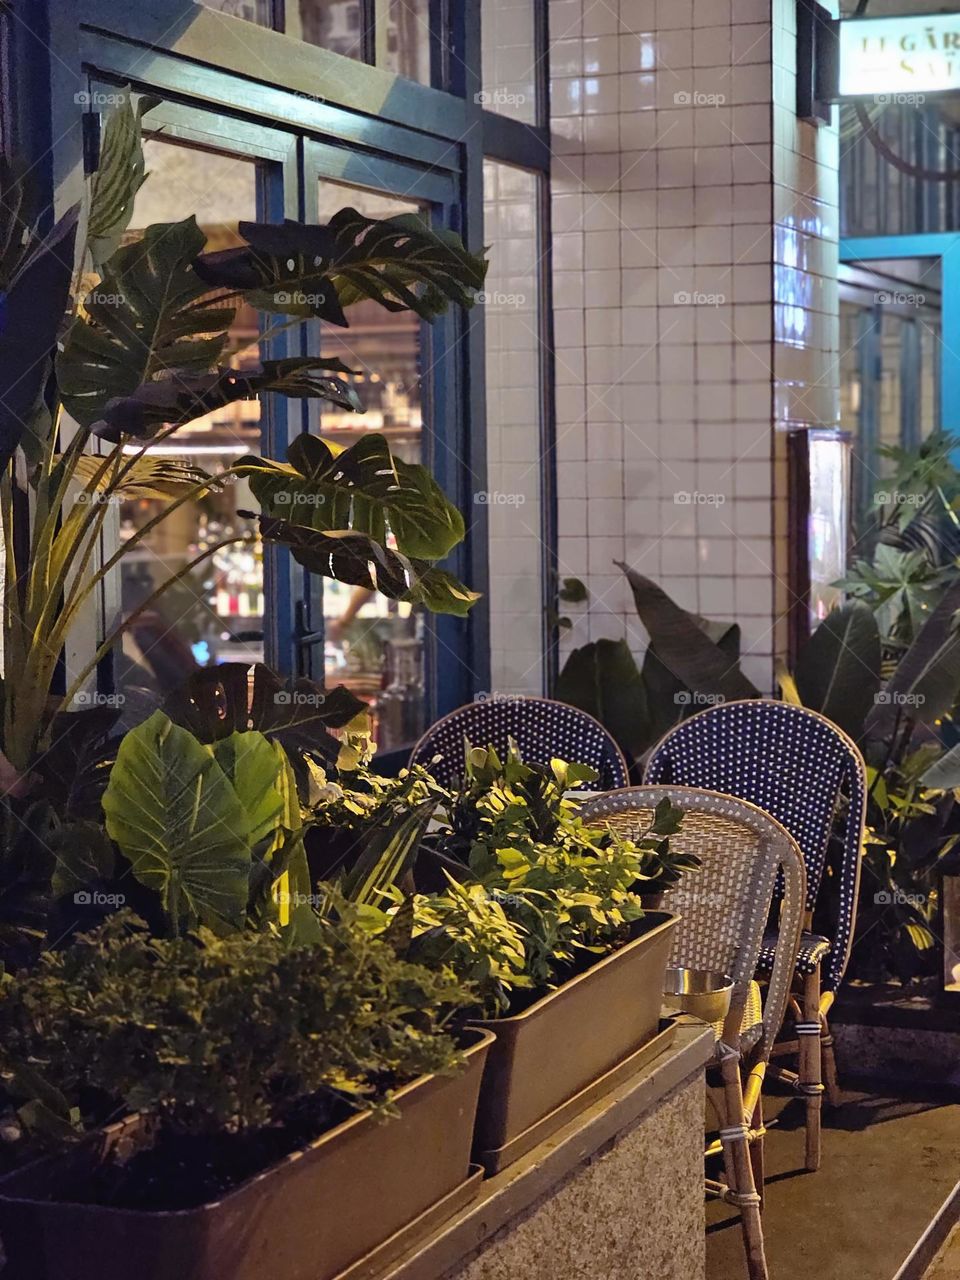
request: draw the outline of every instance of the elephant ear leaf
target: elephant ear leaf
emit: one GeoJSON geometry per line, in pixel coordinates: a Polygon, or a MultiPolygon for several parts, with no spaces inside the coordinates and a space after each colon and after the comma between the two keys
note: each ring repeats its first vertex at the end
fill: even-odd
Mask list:
{"type": "Polygon", "coordinates": [[[941,790],[952,790],[960,788],[960,744],[957,744],[929,766],[922,775],[920,781],[924,787],[941,790]]]}
{"type": "Polygon", "coordinates": [[[201,922],[219,931],[241,927],[246,908],[251,864],[250,819],[233,786],[209,748],[159,710],[125,736],[118,751],[103,802],[107,831],[131,865],[132,874],[142,883],[158,892],[175,933],[201,922]]]}
{"type": "Polygon", "coordinates": [[[701,695],[729,700],[759,697],[759,690],[742,674],[737,656],[724,650],[708,636],[698,619],[679,606],[654,582],[623,564],[619,564],[630,584],[638,614],[649,635],[658,658],[685,688],[701,695]]]}
{"type": "Polygon", "coordinates": [[[213,746],[213,756],[229,780],[246,812],[249,822],[249,841],[254,849],[265,840],[273,841],[282,819],[284,806],[279,787],[280,762],[273,746],[264,735],[255,731],[235,732],[213,746]]]}
{"type": "Polygon", "coordinates": [[[586,711],[606,727],[629,758],[637,759],[653,740],[647,731],[649,713],[646,692],[639,670],[626,642],[601,639],[574,650],[570,653],[558,678],[555,693],[557,699],[586,711]]]}
{"type": "Polygon", "coordinates": [[[796,689],[803,706],[820,712],[853,737],[859,739],[863,732],[865,722],[873,709],[881,681],[881,646],[879,630],[873,611],[863,601],[853,601],[831,611],[815,631],[798,659],[795,676],[796,689]]]}
{"type": "Polygon", "coordinates": [[[91,179],[87,234],[89,246],[95,267],[99,270],[118,248],[132,217],[135,197],[146,178],[142,145],[142,118],[160,99],[142,96],[135,107],[131,101],[130,90],[127,86],[117,91],[118,100],[103,126],[98,166],[91,179]]]}
{"type": "Polygon", "coordinates": [[[868,719],[867,730],[873,735],[888,737],[893,731],[898,711],[906,710],[912,718],[929,723],[949,712],[960,693],[960,637],[955,616],[960,608],[960,581],[949,587],[918,633],[913,643],[901,660],[868,719]]]}
{"type": "MultiPolygon", "coordinates": [[[[181,222],[148,226],[141,239],[122,247],[104,267],[102,279],[86,296],[82,311],[70,326],[57,362],[57,377],[66,410],[84,426],[109,434],[112,428],[99,425],[115,404],[135,395],[144,384],[207,373],[222,354],[235,310],[206,300],[207,288],[190,266],[206,239],[192,216],[181,222]]],[[[165,395],[170,389],[164,386],[158,394],[165,395]]]]}

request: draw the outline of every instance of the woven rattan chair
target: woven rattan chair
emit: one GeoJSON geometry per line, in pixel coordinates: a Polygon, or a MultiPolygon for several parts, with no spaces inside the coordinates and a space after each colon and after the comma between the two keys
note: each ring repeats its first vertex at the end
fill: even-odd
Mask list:
{"type": "MultiPolygon", "coordinates": [[[[779,1074],[806,1100],[806,1168],[815,1171],[820,1163],[820,1113],[825,1080],[829,1102],[840,1101],[828,1015],[847,965],[855,925],[866,802],[865,764],[855,744],[829,720],[813,711],[785,703],[760,699],[722,704],[692,716],[667,733],[654,748],[645,770],[645,782],[706,787],[748,799],[779,820],[799,844],[806,867],[807,893],[805,927],[799,949],[792,1007],[796,1038],[777,1046],[775,1056],[797,1053],[799,1072],[783,1071],[779,1074]],[[812,918],[822,880],[830,835],[834,827],[842,795],[846,797],[842,856],[839,868],[839,910],[832,938],[812,933],[812,918]]],[[[776,943],[775,932],[766,938],[760,959],[760,971],[770,970],[776,943]]]]}
{"type": "Polygon", "coordinates": [[[794,840],[778,822],[752,804],[727,795],[686,787],[642,786],[625,789],[585,802],[583,816],[629,835],[645,831],[657,802],[666,795],[685,812],[680,832],[672,839],[676,848],[694,853],[702,860],[700,871],[687,874],[679,886],[665,895],[664,908],[680,913],[670,964],[728,974],[736,983],[730,1013],[724,1023],[715,1025],[716,1055],[711,1094],[719,1119],[719,1138],[706,1148],[708,1156],[722,1153],[726,1181],[707,1180],[707,1191],[739,1207],[750,1280],[767,1280],[761,1217],[763,1178],[763,1126],[762,1088],[769,1055],[785,1014],[802,924],[805,889],[804,863],[794,840]],[[783,884],[780,928],[765,993],[755,979],[757,962],[778,876],[783,884]]]}
{"type": "Polygon", "coordinates": [[[546,765],[553,757],[593,767],[599,773],[598,789],[607,790],[628,785],[628,774],[626,762],[615,741],[604,727],[588,713],[564,703],[549,699],[516,695],[490,695],[486,699],[465,705],[443,717],[430,728],[413,748],[409,763],[424,765],[442,785],[447,786],[464,774],[465,742],[482,747],[492,746],[505,754],[510,738],[517,742],[523,761],[546,765]]]}

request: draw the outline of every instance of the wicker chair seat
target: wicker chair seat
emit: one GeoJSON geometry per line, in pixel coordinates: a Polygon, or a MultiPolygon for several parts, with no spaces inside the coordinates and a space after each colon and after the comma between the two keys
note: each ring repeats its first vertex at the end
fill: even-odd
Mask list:
{"type": "MultiPolygon", "coordinates": [[[[796,966],[797,971],[802,974],[813,974],[830,951],[831,943],[828,938],[804,931],[801,937],[796,966]]],[[[774,931],[767,933],[764,937],[758,960],[758,971],[767,972],[772,968],[779,935],[774,931]]]]}

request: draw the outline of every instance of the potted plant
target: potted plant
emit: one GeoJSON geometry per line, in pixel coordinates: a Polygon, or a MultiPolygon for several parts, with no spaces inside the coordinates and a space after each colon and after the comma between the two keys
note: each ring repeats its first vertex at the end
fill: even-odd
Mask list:
{"type": "Polygon", "coordinates": [[[15,1102],[21,1143],[44,1138],[57,1152],[0,1178],[0,1232],[10,1280],[110,1280],[135,1273],[149,1280],[333,1277],[373,1250],[386,1256],[451,1211],[467,1193],[469,1154],[481,1070],[491,1037],[474,1031],[457,1047],[454,1016],[473,997],[452,973],[402,960],[388,942],[371,936],[340,901],[337,921],[323,920],[311,944],[294,944],[272,932],[217,935],[206,928],[160,940],[129,912],[120,913],[0,987],[0,1083],[15,1102]]]}
{"type": "Polygon", "coordinates": [[[518,1157],[614,1081],[609,1074],[637,1068],[636,1054],[657,1032],[664,972],[677,917],[643,910],[641,893],[665,889],[698,862],[669,845],[682,817],[669,803],[661,805],[643,839],[631,841],[600,825],[585,825],[569,791],[597,777],[591,769],[554,760],[548,769],[523,763],[513,748],[502,761],[494,749],[469,749],[462,785],[437,798],[437,784],[418,768],[393,781],[377,781],[358,771],[359,790],[339,788],[329,803],[338,818],[362,827],[391,821],[385,816],[428,803],[433,818],[420,849],[393,863],[392,876],[378,884],[365,909],[373,927],[396,929],[406,911],[409,941],[405,954],[430,965],[449,965],[479,992],[474,1025],[497,1032],[483,1079],[475,1151],[490,1172],[518,1157]],[[412,867],[417,886],[433,890],[407,896],[398,882],[412,867]]]}
{"type": "MultiPolygon", "coordinates": [[[[98,777],[113,753],[111,708],[69,709],[126,627],[219,547],[210,545],[105,634],[59,693],[54,678],[66,638],[107,577],[173,512],[225,484],[243,477],[259,503],[258,537],[283,546],[307,570],[438,611],[464,615],[478,597],[438,565],[464,537],[463,519],[427,470],[394,457],[383,435],[371,433],[346,450],[305,433],[290,444],[285,458],[243,457],[218,476],[155,451],[182,427],[223,405],[268,393],[325,400],[351,412],[362,409],[346,365],[317,355],[299,355],[240,372],[225,363],[228,330],[241,303],[274,318],[264,337],[313,316],[344,327],[351,304],[366,299],[431,320],[451,305],[471,306],[486,272],[486,260],[414,215],[376,221],[345,208],[326,225],[240,223],[240,246],[211,253],[194,218],[149,227],[135,240],[128,235],[135,195],[145,178],[140,128],[152,102],[118,91],[82,210],[74,207],[45,235],[38,230],[40,211],[24,167],[5,162],[0,170],[3,206],[0,216],[0,369],[0,501],[4,555],[3,649],[6,673],[0,730],[0,947],[9,964],[24,964],[51,931],[51,881],[62,841],[86,842],[89,833],[59,835],[63,821],[80,817],[77,793],[66,795],[49,763],[52,753],[69,757],[80,748],[98,777]],[[110,505],[130,495],[165,497],[166,508],[102,559],[100,547],[110,505]]],[[[327,693],[314,687],[306,718],[288,698],[287,715],[258,701],[253,717],[289,746],[306,733],[343,728],[360,706],[346,691],[327,693]]],[[[211,686],[196,685],[172,716],[208,715],[211,686]]],[[[277,692],[280,681],[260,680],[255,694],[277,692]]]]}

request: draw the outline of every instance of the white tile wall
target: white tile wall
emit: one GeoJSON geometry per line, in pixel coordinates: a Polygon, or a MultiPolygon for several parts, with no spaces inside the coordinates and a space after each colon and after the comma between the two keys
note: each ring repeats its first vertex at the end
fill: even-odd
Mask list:
{"type": "Polygon", "coordinates": [[[771,688],[772,659],[783,639],[780,619],[787,605],[784,429],[836,420],[836,133],[796,122],[791,0],[550,0],[556,334],[558,386],[557,456],[560,572],[585,578],[591,591],[590,608],[578,610],[564,648],[602,637],[625,638],[638,653],[646,642],[615,560],[624,559],[662,584],[682,605],[712,617],[739,620],[744,634],[744,670],[763,688],[771,688]]]}

